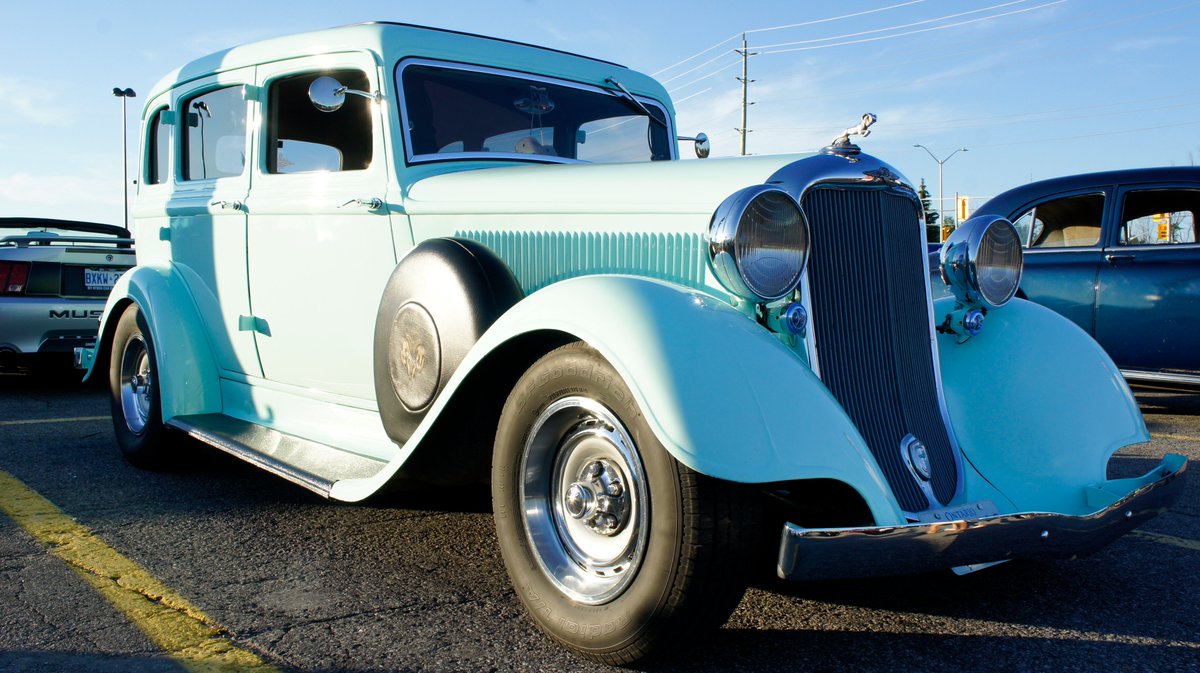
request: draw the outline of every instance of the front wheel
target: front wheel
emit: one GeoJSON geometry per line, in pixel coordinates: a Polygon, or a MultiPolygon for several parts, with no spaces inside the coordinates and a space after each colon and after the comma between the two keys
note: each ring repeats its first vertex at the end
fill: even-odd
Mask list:
{"type": "Polygon", "coordinates": [[[130,304],[118,321],[113,337],[109,377],[113,423],[117,443],[128,462],[141,467],[161,467],[167,462],[157,376],[158,371],[153,339],[137,304],[130,304]]]}
{"type": "Polygon", "coordinates": [[[493,466],[493,503],[501,549],[511,579],[523,603],[540,628],[569,649],[598,662],[621,665],[638,660],[662,643],[722,624],[745,592],[747,561],[754,549],[758,518],[754,499],[735,484],[708,478],[675,461],[655,437],[624,382],[604,358],[583,343],[574,343],[549,353],[526,371],[507,401],[498,427],[493,466]]]}

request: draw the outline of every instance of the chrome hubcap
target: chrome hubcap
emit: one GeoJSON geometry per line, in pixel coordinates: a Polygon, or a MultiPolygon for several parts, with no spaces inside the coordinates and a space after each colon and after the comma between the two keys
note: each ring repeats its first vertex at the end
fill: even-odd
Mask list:
{"type": "Polygon", "coordinates": [[[562,507],[571,518],[581,521],[597,534],[611,537],[619,533],[628,522],[631,499],[623,488],[620,469],[610,461],[601,459],[587,464],[577,476],[579,480],[571,484],[563,495],[562,507]]]}
{"type": "Polygon", "coordinates": [[[649,534],[649,498],[641,460],[627,430],[611,411],[592,399],[571,396],[555,402],[539,416],[530,432],[522,460],[520,494],[524,523],[535,557],[544,572],[562,592],[579,602],[592,605],[606,603],[619,595],[632,579],[642,559],[649,534]]]}
{"type": "Polygon", "coordinates": [[[153,375],[151,368],[149,354],[144,341],[140,336],[134,336],[127,342],[121,358],[120,373],[120,393],[123,416],[128,429],[133,433],[139,435],[144,431],[149,418],[152,401],[153,375]]]}

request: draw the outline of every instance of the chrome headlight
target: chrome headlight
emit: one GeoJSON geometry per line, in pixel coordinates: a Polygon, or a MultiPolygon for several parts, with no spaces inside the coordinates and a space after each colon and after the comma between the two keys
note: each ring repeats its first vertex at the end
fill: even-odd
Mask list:
{"type": "Polygon", "coordinates": [[[729,197],[716,210],[710,223],[708,234],[710,260],[713,271],[724,286],[737,296],[754,301],[774,301],[787,296],[799,283],[809,252],[809,228],[805,215],[796,200],[779,188],[767,185],[757,185],[740,190],[729,197]]]}
{"type": "Polygon", "coordinates": [[[942,277],[960,303],[993,308],[997,308],[1007,303],[1017,291],[1023,273],[1023,254],[1018,234],[1013,225],[1006,218],[990,215],[971,218],[958,227],[941,247],[940,256],[942,277]]]}

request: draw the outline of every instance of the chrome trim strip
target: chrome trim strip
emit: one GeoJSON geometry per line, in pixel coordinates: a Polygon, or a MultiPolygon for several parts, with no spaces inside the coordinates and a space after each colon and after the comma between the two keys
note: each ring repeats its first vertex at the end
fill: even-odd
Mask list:
{"type": "Polygon", "coordinates": [[[806,529],[788,522],[782,530],[777,572],[783,579],[808,580],[887,575],[936,570],[1020,558],[1067,558],[1086,554],[1101,548],[1166,509],[1177,500],[1183,490],[1187,459],[1182,455],[1168,454],[1163,461],[1140,480],[1144,483],[1108,507],[1080,516],[1043,512],[1012,513],[977,519],[895,526],[834,529],[806,529]]]}
{"type": "Polygon", "coordinates": [[[1200,376],[1194,375],[1139,371],[1133,370],[1120,370],[1121,374],[1128,380],[1133,381],[1161,382],[1166,383],[1174,383],[1192,385],[1200,385],[1200,376]]]}
{"type": "MultiPolygon", "coordinates": [[[[612,90],[599,86],[524,72],[458,62],[421,58],[406,58],[398,62],[393,73],[393,82],[396,89],[406,163],[410,165],[438,161],[487,160],[515,161],[539,163],[592,163],[580,160],[555,156],[497,152],[469,152],[413,155],[410,135],[407,102],[401,76],[405,68],[415,65],[422,65],[462,71],[482,73],[536,82],[547,83],[612,96],[612,90]]],[[[667,124],[666,131],[671,160],[678,159],[677,142],[671,142],[676,136],[674,119],[662,103],[654,99],[643,96],[635,96],[642,104],[658,108],[667,124]]]]}
{"type": "MultiPolygon", "coordinates": [[[[766,184],[778,186],[791,194],[802,205],[804,196],[809,190],[820,186],[873,187],[885,187],[912,200],[918,212],[923,212],[923,207],[913,185],[890,165],[868,154],[850,152],[842,153],[830,151],[787,165],[768,178],[766,184]]],[[[956,489],[951,501],[956,500],[962,495],[965,483],[965,461],[949,416],[941,373],[940,360],[930,280],[929,254],[926,247],[923,217],[914,221],[921,228],[919,256],[924,268],[929,334],[934,366],[934,377],[940,413],[947,432],[956,466],[956,489]]],[[[802,299],[809,313],[809,323],[806,334],[806,346],[812,371],[820,378],[818,351],[815,322],[807,265],[801,281],[802,299]]]]}

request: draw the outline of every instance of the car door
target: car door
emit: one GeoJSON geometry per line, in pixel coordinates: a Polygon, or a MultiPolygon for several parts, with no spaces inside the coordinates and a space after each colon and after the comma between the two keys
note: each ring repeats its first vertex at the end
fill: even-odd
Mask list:
{"type": "Polygon", "coordinates": [[[172,263],[187,285],[204,322],[220,368],[226,373],[261,376],[253,333],[245,330],[250,311],[246,258],[246,219],[245,208],[250,176],[248,169],[252,153],[248,130],[254,124],[247,94],[254,81],[254,68],[245,68],[194,81],[177,90],[171,101],[179,128],[179,156],[175,184],[165,205],[169,224],[156,237],[169,243],[172,263]]]}
{"type": "Polygon", "coordinates": [[[1021,236],[1025,251],[1024,273],[1020,289],[1026,298],[1048,307],[1073,321],[1090,334],[1095,334],[1094,314],[1096,278],[1103,254],[1101,234],[1104,213],[1109,204],[1105,189],[1087,189],[1047,196],[1018,210],[1011,219],[1021,236]]]}
{"type": "Polygon", "coordinates": [[[373,340],[375,317],[384,286],[396,263],[386,192],[388,176],[381,105],[370,95],[379,90],[378,68],[368,53],[344,53],[289,60],[260,66],[258,86],[262,121],[252,194],[248,197],[250,288],[258,348],[266,380],[373,401],[373,340]],[[308,97],[309,87],[319,77],[333,77],[352,91],[343,95],[341,107],[335,111],[320,111],[308,97]]]}
{"type": "Polygon", "coordinates": [[[1116,210],[1104,262],[1100,266],[1098,285],[1097,338],[1121,369],[1127,370],[1200,375],[1200,256],[1200,242],[1197,238],[1196,223],[1200,213],[1200,187],[1194,185],[1167,185],[1126,187],[1119,192],[1120,208],[1116,210]]]}

